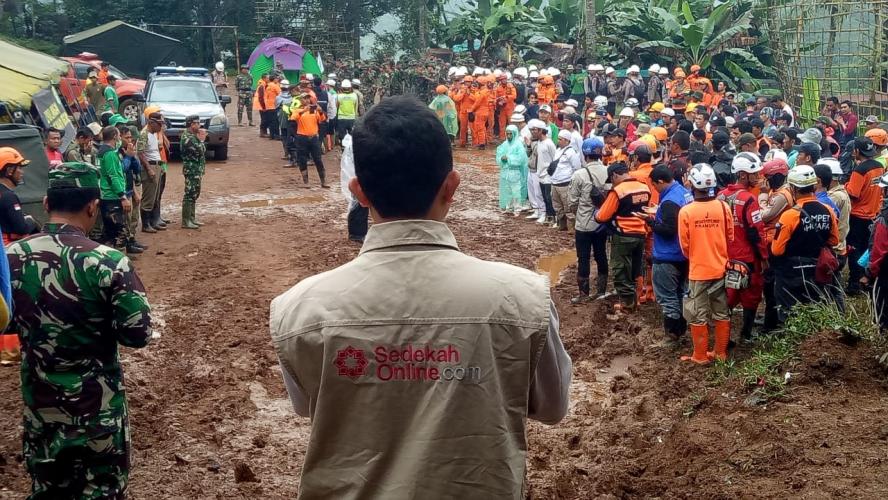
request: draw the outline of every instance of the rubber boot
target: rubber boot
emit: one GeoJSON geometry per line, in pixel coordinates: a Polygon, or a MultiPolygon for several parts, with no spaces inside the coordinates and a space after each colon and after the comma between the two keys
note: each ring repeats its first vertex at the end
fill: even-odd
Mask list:
{"type": "Polygon", "coordinates": [[[140,254],[144,252],[144,249],[141,247],[136,245],[134,239],[131,238],[126,241],[126,254],[140,254]]]}
{"type": "Polygon", "coordinates": [[[646,273],[644,283],[645,301],[654,303],[656,300],[652,283],[652,267],[648,266],[646,269],[646,273]]]}
{"type": "Polygon", "coordinates": [[[198,229],[199,227],[193,223],[193,202],[187,201],[182,203],[182,218],[181,227],[184,229],[198,229]]]}
{"type": "Polygon", "coordinates": [[[676,320],[667,316],[663,316],[663,324],[664,332],[666,336],[674,339],[675,325],[676,320]]]}
{"type": "Polygon", "coordinates": [[[687,332],[688,328],[688,324],[683,316],[676,320],[675,325],[674,323],[675,329],[675,334],[679,337],[684,336],[687,332]]]}
{"type": "Polygon", "coordinates": [[[596,281],[596,298],[602,298],[606,295],[608,276],[605,272],[604,274],[599,274],[596,281]]]}
{"type": "Polygon", "coordinates": [[[730,329],[731,325],[730,320],[720,320],[715,322],[715,334],[714,351],[707,352],[707,356],[711,359],[726,360],[727,356],[728,345],[730,341],[730,329]]]}
{"type": "Polygon", "coordinates": [[[301,172],[302,178],[303,181],[305,185],[308,185],[309,183],[309,175],[307,170],[301,172]]]}
{"type": "Polygon", "coordinates": [[[707,324],[698,325],[694,324],[690,325],[692,341],[693,341],[693,356],[682,356],[681,361],[689,361],[703,365],[708,364],[710,360],[707,354],[709,335],[709,328],[707,324]]]}
{"type": "Polygon", "coordinates": [[[756,313],[756,309],[743,309],[743,318],[740,335],[741,341],[748,342],[752,342],[752,332],[755,322],[756,313]]]}
{"type": "Polygon", "coordinates": [[[320,179],[321,187],[324,188],[328,189],[331,187],[330,185],[326,183],[326,179],[324,174],[322,174],[320,175],[320,179]]]}
{"type": "Polygon", "coordinates": [[[557,229],[560,231],[567,231],[568,229],[568,221],[567,216],[563,216],[557,220],[557,229]]]}
{"type": "Polygon", "coordinates": [[[197,220],[196,215],[196,202],[195,200],[192,210],[191,215],[192,213],[192,222],[199,227],[205,226],[203,225],[205,224],[197,220]]]}
{"type": "Polygon", "coordinates": [[[646,304],[646,294],[644,284],[644,278],[639,276],[636,280],[636,290],[637,300],[638,304],[646,304]]]}
{"type": "Polygon", "coordinates": [[[149,233],[157,233],[157,229],[153,227],[150,220],[151,216],[151,212],[149,211],[140,210],[140,216],[142,223],[142,232],[149,233]]]}

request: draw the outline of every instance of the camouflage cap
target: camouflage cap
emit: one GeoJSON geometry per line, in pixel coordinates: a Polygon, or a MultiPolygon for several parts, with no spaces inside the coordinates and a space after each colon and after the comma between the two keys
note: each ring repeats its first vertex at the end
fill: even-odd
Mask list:
{"type": "Polygon", "coordinates": [[[99,180],[100,176],[98,168],[90,164],[82,162],[66,162],[57,166],[50,171],[48,175],[49,181],[48,187],[51,189],[56,188],[99,188],[99,180]]]}

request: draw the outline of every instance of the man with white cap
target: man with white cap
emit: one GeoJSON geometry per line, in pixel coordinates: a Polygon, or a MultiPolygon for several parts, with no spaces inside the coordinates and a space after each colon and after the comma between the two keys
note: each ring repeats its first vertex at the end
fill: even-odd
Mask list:
{"type": "Polygon", "coordinates": [[[649,79],[647,85],[647,89],[646,96],[648,104],[663,102],[665,91],[665,84],[659,75],[660,67],[658,64],[653,64],[649,69],[649,79]]]}
{"type": "Polygon", "coordinates": [[[337,122],[337,135],[340,141],[344,138],[346,134],[350,134],[353,128],[356,118],[357,120],[359,105],[358,98],[352,87],[352,82],[348,79],[342,80],[340,91],[337,95],[337,111],[338,115],[337,122]]]}
{"type": "Polygon", "coordinates": [[[357,78],[353,78],[351,81],[353,90],[357,98],[358,105],[357,110],[357,116],[359,117],[366,113],[367,109],[366,103],[363,94],[360,89],[361,85],[361,81],[357,78]]]}
{"type": "Polygon", "coordinates": [[[607,83],[604,73],[604,68],[599,64],[591,64],[588,68],[588,74],[585,86],[585,91],[587,95],[600,96],[605,96],[605,102],[604,106],[606,107],[607,83]]]}
{"type": "Polygon", "coordinates": [[[574,172],[580,169],[582,165],[580,154],[571,144],[573,137],[572,132],[568,130],[561,130],[558,135],[558,144],[559,148],[556,153],[557,163],[553,169],[551,164],[547,171],[551,177],[552,189],[552,203],[556,212],[555,221],[552,227],[564,232],[568,229],[567,216],[570,207],[569,196],[570,183],[574,172]]]}
{"type": "Polygon", "coordinates": [[[614,67],[606,67],[605,72],[606,91],[603,95],[607,96],[608,100],[607,111],[613,117],[616,113],[616,106],[617,102],[622,96],[621,87],[616,77],[616,73],[614,67]]]}
{"type": "Polygon", "coordinates": [[[512,84],[516,91],[515,105],[524,105],[526,102],[528,89],[527,88],[526,81],[528,74],[527,68],[519,67],[514,70],[512,84]]]}
{"type": "MultiPolygon", "coordinates": [[[[554,221],[555,212],[552,202],[552,182],[547,169],[556,158],[556,145],[548,138],[550,127],[540,119],[531,122],[532,137],[536,144],[532,147],[532,156],[535,161],[529,166],[531,172],[535,172],[540,191],[540,195],[544,205],[537,219],[537,223],[544,224],[550,221],[554,221]]],[[[532,178],[528,183],[532,185],[532,178]]],[[[535,208],[539,206],[534,202],[535,208]]]]}
{"type": "Polygon", "coordinates": [[[622,90],[620,97],[622,98],[621,102],[625,102],[634,97],[640,104],[646,98],[646,91],[645,84],[640,75],[640,68],[636,65],[632,65],[627,70],[626,78],[623,83],[622,90]]]}
{"type": "MultiPolygon", "coordinates": [[[[211,73],[211,77],[218,96],[227,95],[228,89],[228,80],[225,71],[225,67],[223,61],[218,61],[215,65],[215,70],[211,73]]],[[[224,102],[222,105],[224,110],[225,105],[224,102]]]]}

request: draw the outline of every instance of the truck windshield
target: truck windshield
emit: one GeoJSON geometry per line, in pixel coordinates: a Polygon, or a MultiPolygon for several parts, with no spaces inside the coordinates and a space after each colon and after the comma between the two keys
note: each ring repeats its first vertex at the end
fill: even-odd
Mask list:
{"type": "Polygon", "coordinates": [[[149,101],[155,102],[184,103],[213,103],[217,102],[216,92],[212,84],[208,81],[170,80],[159,80],[152,83],[149,99],[149,101]]]}

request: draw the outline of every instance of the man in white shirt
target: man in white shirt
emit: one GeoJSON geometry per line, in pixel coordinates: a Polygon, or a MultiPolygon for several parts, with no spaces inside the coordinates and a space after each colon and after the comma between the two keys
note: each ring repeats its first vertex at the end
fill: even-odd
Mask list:
{"type": "Polygon", "coordinates": [[[580,156],[571,144],[572,136],[571,131],[561,130],[558,136],[559,148],[556,153],[557,167],[553,170],[550,166],[548,170],[552,186],[552,201],[556,212],[555,221],[552,227],[561,231],[566,231],[569,208],[570,185],[573,173],[582,167],[582,162],[580,156]]]}
{"type": "Polygon", "coordinates": [[[549,126],[545,124],[542,120],[537,120],[531,127],[532,137],[537,143],[535,152],[536,156],[536,160],[535,164],[531,166],[531,170],[535,170],[537,175],[545,207],[545,211],[540,216],[536,223],[543,224],[554,222],[555,210],[552,201],[552,182],[549,174],[547,170],[552,161],[556,159],[556,148],[553,142],[548,138],[549,126]]]}

